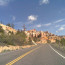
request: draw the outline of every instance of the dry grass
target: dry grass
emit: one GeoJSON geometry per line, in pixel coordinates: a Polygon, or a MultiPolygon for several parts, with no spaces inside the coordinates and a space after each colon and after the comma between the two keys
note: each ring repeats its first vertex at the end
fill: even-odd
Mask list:
{"type": "Polygon", "coordinates": [[[14,46],[8,45],[10,46],[0,46],[0,53],[3,52],[10,51],[17,50],[25,48],[28,48],[36,45],[32,45],[20,46],[14,46]]]}

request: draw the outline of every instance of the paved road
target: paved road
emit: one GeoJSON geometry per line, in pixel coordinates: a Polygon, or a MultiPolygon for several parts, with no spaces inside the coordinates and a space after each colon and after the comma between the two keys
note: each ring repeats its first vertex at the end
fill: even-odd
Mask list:
{"type": "Polygon", "coordinates": [[[51,47],[49,46],[49,44],[41,44],[41,45],[38,45],[34,47],[28,48],[27,49],[18,50],[19,51],[9,52],[4,54],[0,54],[0,65],[5,65],[17,58],[18,58],[17,60],[19,60],[15,62],[13,65],[65,65],[65,59],[63,59],[62,57],[58,55],[57,53],[51,49],[51,47]],[[25,56],[23,56],[23,58],[19,56],[25,55],[25,56]],[[26,55],[25,53],[27,53],[26,55]],[[20,57],[19,59],[18,57],[20,57]],[[33,49],[33,50],[32,49],[33,49]],[[31,50],[32,50],[32,51],[31,50]]]}

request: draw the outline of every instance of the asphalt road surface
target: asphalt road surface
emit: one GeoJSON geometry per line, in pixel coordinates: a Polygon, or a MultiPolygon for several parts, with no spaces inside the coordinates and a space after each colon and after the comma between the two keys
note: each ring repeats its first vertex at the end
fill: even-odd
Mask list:
{"type": "Polygon", "coordinates": [[[8,52],[2,53],[0,55],[0,65],[65,65],[65,59],[63,58],[50,47],[49,44],[42,44],[29,48],[23,49],[15,51],[8,52]]]}

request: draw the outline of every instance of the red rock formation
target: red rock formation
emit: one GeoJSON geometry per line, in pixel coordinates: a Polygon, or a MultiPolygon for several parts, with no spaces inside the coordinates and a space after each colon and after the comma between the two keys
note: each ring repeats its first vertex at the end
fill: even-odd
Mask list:
{"type": "Polygon", "coordinates": [[[57,41],[56,40],[56,39],[60,39],[61,38],[53,34],[48,32],[47,30],[46,32],[40,31],[36,31],[36,29],[32,29],[34,30],[30,30],[25,32],[28,38],[29,37],[38,37],[36,38],[40,37],[40,41],[36,43],[47,43],[48,40],[52,42],[52,43],[57,41]]]}

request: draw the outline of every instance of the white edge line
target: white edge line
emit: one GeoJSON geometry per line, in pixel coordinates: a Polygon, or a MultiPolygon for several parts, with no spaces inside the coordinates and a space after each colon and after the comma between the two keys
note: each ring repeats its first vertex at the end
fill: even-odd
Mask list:
{"type": "Polygon", "coordinates": [[[60,56],[65,59],[65,56],[64,56],[58,52],[53,48],[51,47],[53,46],[49,45],[53,51],[54,51],[60,56]]]}

